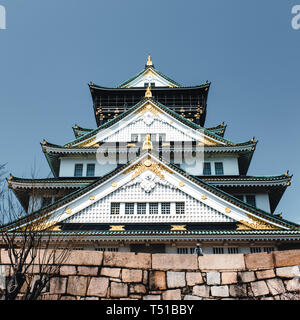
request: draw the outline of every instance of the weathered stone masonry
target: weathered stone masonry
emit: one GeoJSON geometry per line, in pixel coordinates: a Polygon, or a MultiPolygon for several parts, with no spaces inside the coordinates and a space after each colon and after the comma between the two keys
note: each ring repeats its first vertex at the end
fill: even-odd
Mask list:
{"type": "MultiPolygon", "coordinates": [[[[64,264],[60,269],[59,274],[54,274],[50,281],[49,285],[43,294],[42,299],[67,300],[105,300],[110,299],[177,300],[214,299],[262,299],[275,300],[295,298],[299,300],[300,280],[300,250],[292,250],[267,253],[219,255],[206,255],[199,257],[195,255],[160,254],[108,252],[82,251],[73,251],[64,264]]],[[[10,269],[7,251],[0,249],[0,288],[4,289],[5,279],[9,274],[10,269]]]]}

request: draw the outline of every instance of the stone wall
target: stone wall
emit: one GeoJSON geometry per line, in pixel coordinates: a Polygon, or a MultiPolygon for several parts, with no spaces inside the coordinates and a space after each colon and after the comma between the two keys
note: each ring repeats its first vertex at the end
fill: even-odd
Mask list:
{"type": "MultiPolygon", "coordinates": [[[[43,294],[43,299],[66,300],[105,300],[109,299],[178,300],[215,299],[266,299],[270,300],[289,299],[300,299],[300,250],[288,250],[269,253],[208,255],[198,257],[194,255],[131,253],[86,251],[73,251],[58,273],[53,275],[47,288],[43,294]]],[[[9,275],[10,269],[8,256],[6,251],[2,249],[0,257],[0,288],[4,286],[5,276],[9,275]]]]}

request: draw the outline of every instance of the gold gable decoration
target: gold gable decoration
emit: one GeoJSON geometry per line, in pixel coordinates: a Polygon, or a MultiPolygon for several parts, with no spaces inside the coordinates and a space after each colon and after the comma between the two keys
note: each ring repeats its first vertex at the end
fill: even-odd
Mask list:
{"type": "Polygon", "coordinates": [[[201,146],[217,146],[221,145],[221,144],[206,137],[205,138],[204,136],[203,141],[198,141],[198,145],[201,146]]]}
{"type": "Polygon", "coordinates": [[[123,172],[123,174],[126,174],[132,171],[134,171],[135,172],[131,175],[131,179],[135,178],[144,172],[144,171],[149,170],[155,174],[159,177],[164,180],[166,178],[165,177],[162,171],[166,171],[169,173],[173,173],[171,170],[164,166],[159,163],[155,162],[149,158],[141,162],[140,162],[134,165],[123,172]]]}
{"type": "Polygon", "coordinates": [[[94,143],[96,142],[94,142],[96,138],[97,137],[93,137],[87,140],[82,143],[79,144],[75,147],[80,148],[90,147],[96,144],[94,143]]]}
{"type": "Polygon", "coordinates": [[[139,115],[140,116],[141,116],[147,112],[151,112],[153,114],[157,116],[157,115],[162,112],[161,111],[155,107],[150,103],[147,103],[145,106],[140,109],[141,110],[136,111],[139,115]]]}
{"type": "Polygon", "coordinates": [[[242,220],[238,221],[242,224],[238,224],[236,231],[237,230],[278,230],[283,229],[270,223],[268,223],[258,218],[248,215],[247,216],[254,222],[248,222],[244,220],[242,220]]]}

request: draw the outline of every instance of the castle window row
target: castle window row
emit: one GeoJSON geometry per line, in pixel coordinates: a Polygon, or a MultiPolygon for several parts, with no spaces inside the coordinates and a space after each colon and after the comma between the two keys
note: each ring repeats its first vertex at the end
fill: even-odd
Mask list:
{"type": "MultiPolygon", "coordinates": [[[[83,167],[84,169],[84,165],[81,163],[76,163],[74,169],[74,176],[77,177],[82,177],[84,172],[83,167]]],[[[86,166],[86,170],[85,172],[87,177],[91,177],[95,176],[95,164],[93,163],[88,163],[86,166]]]]}
{"type": "Polygon", "coordinates": [[[163,202],[161,203],[157,202],[143,203],[145,202],[137,203],[130,203],[132,202],[125,203],[121,203],[111,202],[111,215],[135,215],[133,214],[142,215],[148,215],[146,214],[152,215],[163,214],[161,215],[179,214],[181,215],[185,213],[185,202],[175,202],[177,203],[169,202],[163,202]]]}

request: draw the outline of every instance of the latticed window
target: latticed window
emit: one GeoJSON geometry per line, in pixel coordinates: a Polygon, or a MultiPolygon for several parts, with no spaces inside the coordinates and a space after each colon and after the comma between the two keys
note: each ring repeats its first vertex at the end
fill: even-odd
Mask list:
{"type": "Polygon", "coordinates": [[[270,252],[274,251],[274,247],[264,247],[264,252],[270,253],[270,252]]]}
{"type": "Polygon", "coordinates": [[[74,172],[74,176],[77,177],[82,177],[83,173],[83,164],[75,164],[74,172]]]}
{"type": "Polygon", "coordinates": [[[204,162],[203,171],[203,175],[211,175],[211,164],[208,162],[204,162]]]}
{"type": "Polygon", "coordinates": [[[189,252],[189,248],[177,248],[177,253],[180,254],[188,254],[189,252]]]}
{"type": "Polygon", "coordinates": [[[149,203],[149,214],[158,214],[158,203],[149,203]]]}
{"type": "Polygon", "coordinates": [[[146,203],[137,203],[137,214],[146,214],[146,203]]]}
{"type": "Polygon", "coordinates": [[[134,203],[125,203],[125,214],[134,214],[134,203]]]}
{"type": "Polygon", "coordinates": [[[218,175],[224,175],[223,164],[222,162],[215,162],[215,174],[218,175]]]}
{"type": "Polygon", "coordinates": [[[91,177],[95,176],[95,164],[87,164],[87,168],[86,175],[87,177],[91,177]]]}
{"type": "Polygon", "coordinates": [[[185,212],[185,203],[183,202],[177,202],[176,205],[176,214],[184,214],[185,212]]]}
{"type": "Polygon", "coordinates": [[[213,254],[224,254],[224,248],[220,247],[214,247],[213,250],[213,254]]]}
{"type": "Polygon", "coordinates": [[[111,203],[111,214],[113,215],[120,214],[120,203],[111,203]]]}
{"type": "Polygon", "coordinates": [[[161,214],[170,214],[170,203],[162,203],[161,206],[161,214]]]}
{"type": "Polygon", "coordinates": [[[239,252],[239,248],[237,247],[229,247],[228,249],[228,253],[231,254],[238,254],[239,252]]]}
{"type": "Polygon", "coordinates": [[[251,247],[250,250],[251,253],[258,253],[262,251],[261,248],[262,247],[251,247]]]}

